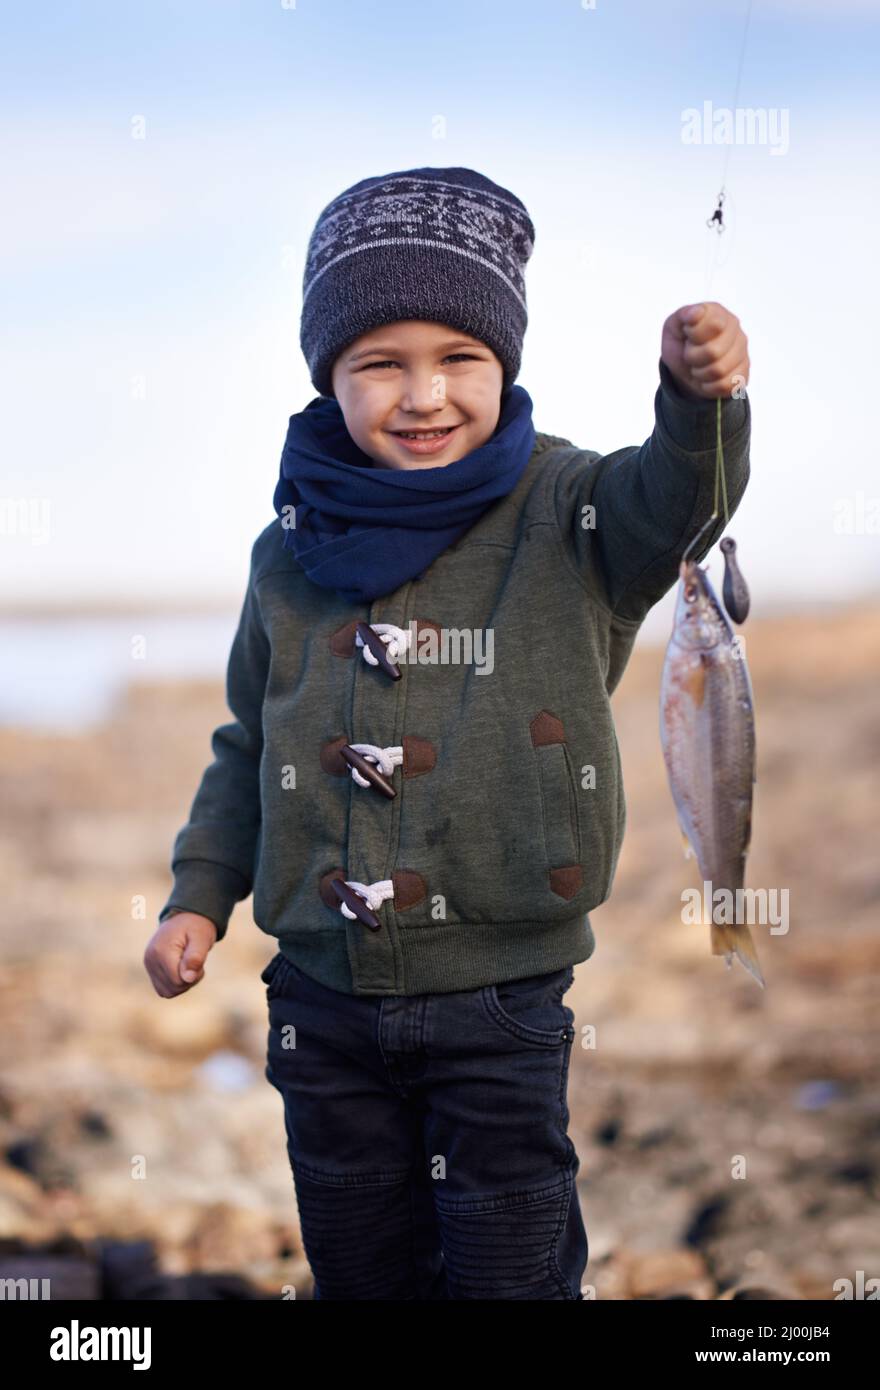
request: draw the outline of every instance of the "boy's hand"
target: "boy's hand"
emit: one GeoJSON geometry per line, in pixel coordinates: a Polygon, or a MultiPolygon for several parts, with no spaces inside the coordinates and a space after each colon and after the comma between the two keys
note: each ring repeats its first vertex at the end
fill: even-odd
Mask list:
{"type": "Polygon", "coordinates": [[[188,990],[203,978],[205,957],[216,942],[217,928],[212,920],[192,912],[179,912],[170,916],[160,924],[147,946],[144,956],[144,963],[156,993],[163,997],[174,997],[188,990]]]}
{"type": "Polygon", "coordinates": [[[749,373],[748,341],[737,317],[717,302],[706,302],[680,308],[666,319],[662,333],[661,357],[684,394],[695,400],[703,400],[730,397],[735,387],[747,385],[749,373]]]}

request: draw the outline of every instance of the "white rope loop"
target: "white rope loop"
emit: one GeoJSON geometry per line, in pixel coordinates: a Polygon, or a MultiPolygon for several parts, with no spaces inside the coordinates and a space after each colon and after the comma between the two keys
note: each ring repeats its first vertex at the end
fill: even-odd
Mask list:
{"type": "MultiPolygon", "coordinates": [[[[386,645],[388,659],[396,664],[411,644],[412,632],[391,623],[372,623],[368,624],[377,634],[386,645]]],[[[379,664],[378,659],[364,642],[361,635],[356,633],[356,644],[362,647],[365,660],[370,664],[375,666],[379,664]]]]}
{"type": "MultiPolygon", "coordinates": [[[[392,880],[386,879],[367,885],[353,880],[343,880],[347,885],[366,899],[367,904],[374,913],[379,910],[386,899],[393,897],[394,889],[392,880]]],[[[347,904],[341,901],[341,912],[351,920],[359,920],[356,913],[349,908],[347,904]]]]}
{"type": "MultiPolygon", "coordinates": [[[[391,746],[384,748],[368,743],[350,743],[350,747],[370,761],[378,764],[380,770],[385,777],[391,777],[395,767],[401,765],[403,761],[403,746],[391,746]]],[[[353,778],[357,785],[368,789],[372,784],[353,765],[350,769],[353,778]]]]}

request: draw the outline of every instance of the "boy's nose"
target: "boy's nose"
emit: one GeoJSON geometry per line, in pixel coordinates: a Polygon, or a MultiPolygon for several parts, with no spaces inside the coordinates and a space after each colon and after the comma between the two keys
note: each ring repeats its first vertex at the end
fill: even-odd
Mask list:
{"type": "Polygon", "coordinates": [[[437,378],[430,372],[409,373],[403,386],[400,403],[402,410],[431,416],[445,408],[445,390],[442,395],[443,383],[441,378],[437,378]]]}

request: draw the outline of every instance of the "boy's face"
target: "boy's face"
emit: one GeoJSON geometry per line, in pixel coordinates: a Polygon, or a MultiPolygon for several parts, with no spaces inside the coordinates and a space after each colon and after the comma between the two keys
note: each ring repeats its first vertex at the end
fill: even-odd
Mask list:
{"type": "Polygon", "coordinates": [[[349,344],[333,363],[332,385],[348,431],[358,446],[380,466],[398,469],[434,468],[456,461],[482,445],[492,436],[500,415],[503,366],[488,345],[447,325],[419,320],[402,320],[368,332],[349,344]],[[400,437],[400,432],[424,432],[454,426],[444,439],[415,444],[400,437]]]}

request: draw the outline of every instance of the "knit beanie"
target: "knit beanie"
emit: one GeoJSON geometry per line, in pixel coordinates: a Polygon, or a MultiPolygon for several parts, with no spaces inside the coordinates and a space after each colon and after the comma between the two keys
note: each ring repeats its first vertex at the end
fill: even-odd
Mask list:
{"type": "Polygon", "coordinates": [[[487,344],[503,364],[505,391],[518,375],[527,316],[524,270],[533,249],[535,231],[525,206],[512,193],[471,169],[427,167],[366,178],[338,195],[321,213],[308,244],[304,276],[300,341],[314,387],[321,395],[333,397],[331,371],[337,355],[362,334],[397,320],[418,319],[446,324],[487,344]]]}

